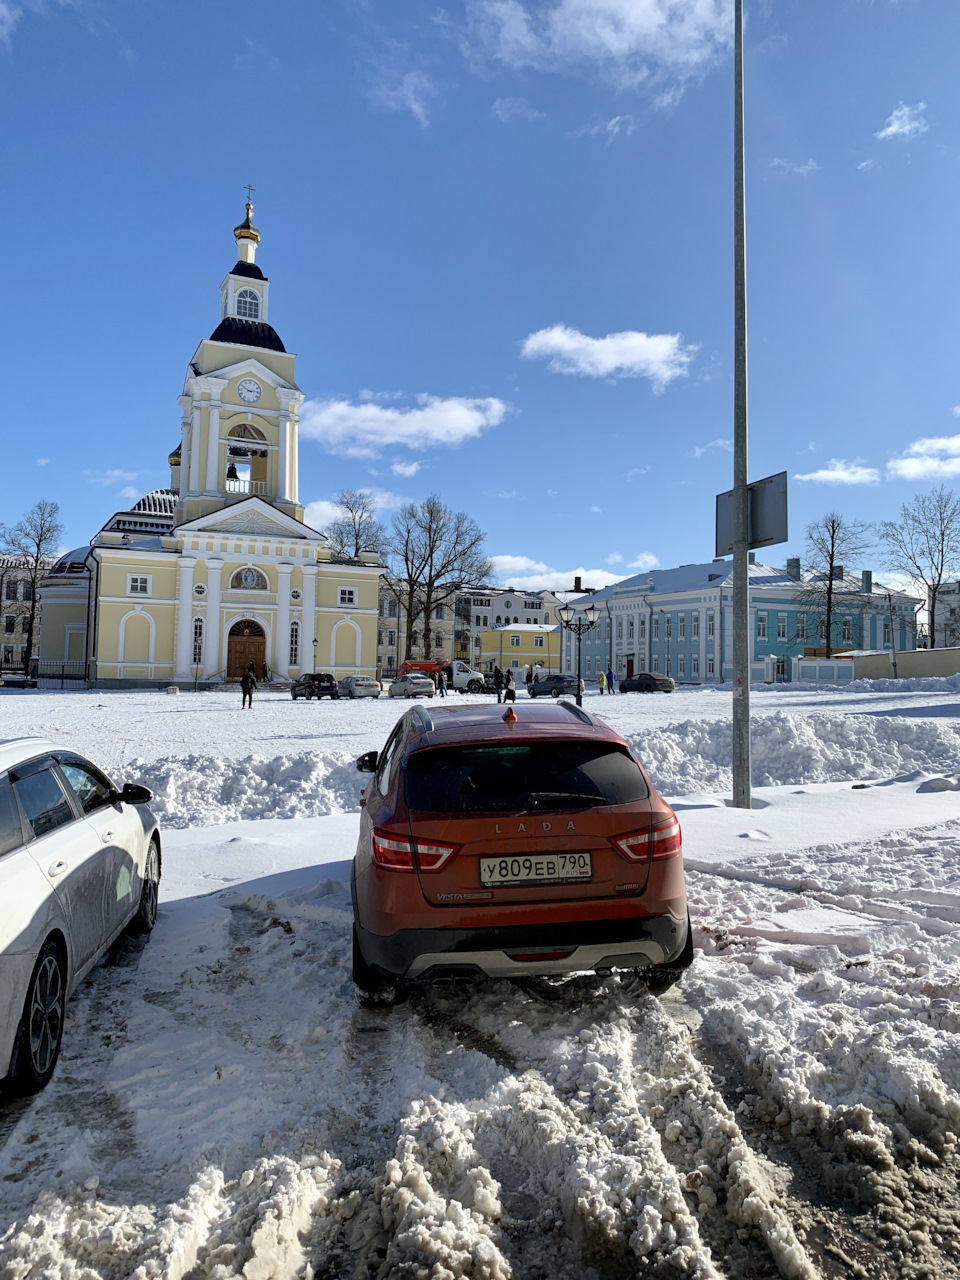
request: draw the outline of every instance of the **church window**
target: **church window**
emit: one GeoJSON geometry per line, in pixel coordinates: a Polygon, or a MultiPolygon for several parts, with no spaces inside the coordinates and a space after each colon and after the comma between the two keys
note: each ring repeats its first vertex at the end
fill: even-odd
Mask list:
{"type": "Polygon", "coordinates": [[[235,572],[231,578],[230,585],[232,589],[255,590],[268,590],[268,584],[264,575],[257,569],[250,567],[246,567],[235,572]]]}
{"type": "Polygon", "coordinates": [[[299,667],[300,631],[300,625],[298,621],[293,621],[290,626],[289,666],[299,667]]]}
{"type": "Polygon", "coordinates": [[[236,313],[238,317],[257,320],[260,313],[260,301],[258,293],[251,289],[241,289],[237,295],[236,300],[236,313]]]}
{"type": "Polygon", "coordinates": [[[128,575],[128,594],[150,595],[150,575],[128,575]]]}
{"type": "Polygon", "coordinates": [[[203,631],[204,623],[202,618],[198,617],[194,619],[193,632],[193,664],[197,665],[201,664],[203,657],[203,631]]]}
{"type": "Polygon", "coordinates": [[[341,587],[339,590],[339,604],[341,607],[346,606],[356,606],[356,589],[341,587]]]}

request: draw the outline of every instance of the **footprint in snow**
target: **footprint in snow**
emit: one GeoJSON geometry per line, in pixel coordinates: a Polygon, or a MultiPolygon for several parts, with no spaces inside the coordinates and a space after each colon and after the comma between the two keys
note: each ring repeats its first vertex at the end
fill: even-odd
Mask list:
{"type": "Polygon", "coordinates": [[[739,838],[757,840],[768,840],[772,839],[771,835],[761,830],[754,830],[741,833],[739,838]]]}

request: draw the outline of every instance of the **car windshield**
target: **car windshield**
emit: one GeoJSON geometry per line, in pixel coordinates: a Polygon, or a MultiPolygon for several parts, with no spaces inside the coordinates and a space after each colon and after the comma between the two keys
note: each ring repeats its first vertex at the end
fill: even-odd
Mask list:
{"type": "Polygon", "coordinates": [[[649,793],[641,771],[626,749],[614,743],[570,741],[475,745],[425,750],[412,755],[406,767],[405,795],[408,807],[415,811],[454,813],[481,812],[510,812],[582,807],[600,804],[624,804],[646,799],[649,793]]]}

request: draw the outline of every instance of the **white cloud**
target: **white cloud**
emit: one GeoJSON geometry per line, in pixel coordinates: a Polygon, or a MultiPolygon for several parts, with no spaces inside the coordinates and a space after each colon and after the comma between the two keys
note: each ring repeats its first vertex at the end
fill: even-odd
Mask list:
{"type": "Polygon", "coordinates": [[[650,466],[643,466],[645,467],[631,468],[626,474],[626,479],[629,480],[643,475],[650,471],[650,466]]]}
{"type": "Polygon", "coordinates": [[[22,8],[18,5],[8,3],[8,0],[0,0],[0,43],[8,42],[22,15],[22,8]]]}
{"type": "Polygon", "coordinates": [[[640,125],[632,115],[618,115],[606,121],[582,126],[569,135],[573,137],[591,136],[590,137],[602,136],[608,145],[622,132],[627,136],[632,135],[640,125]]]}
{"type": "Polygon", "coordinates": [[[894,109],[888,118],[884,128],[876,132],[874,136],[880,140],[894,139],[907,140],[917,137],[928,131],[929,127],[923,115],[927,105],[924,101],[909,107],[901,101],[898,107],[894,109]]]}
{"type": "Polygon", "coordinates": [[[594,505],[589,508],[590,513],[594,513],[597,514],[602,513],[602,507],[594,505]]]}
{"type": "Polygon", "coordinates": [[[646,552],[642,552],[632,561],[627,566],[630,570],[640,571],[652,569],[659,566],[659,559],[656,555],[646,552]]]}
{"type": "Polygon", "coordinates": [[[560,373],[598,378],[614,376],[645,377],[652,383],[655,393],[660,393],[675,377],[684,376],[698,347],[684,345],[681,334],[648,335],[637,331],[626,331],[595,339],[563,324],[557,325],[532,333],[524,341],[520,354],[527,359],[547,359],[549,370],[560,373]]]}
{"type": "Polygon", "coordinates": [[[517,490],[509,490],[507,491],[499,491],[496,496],[501,499],[506,500],[510,500],[515,498],[519,495],[517,490]]]}
{"type": "Polygon", "coordinates": [[[891,460],[887,465],[888,478],[913,480],[940,479],[960,476],[960,434],[949,437],[936,437],[920,438],[909,445],[901,457],[891,460]]]}
{"type": "Polygon", "coordinates": [[[856,168],[859,171],[868,171],[874,168],[876,162],[872,159],[868,159],[861,162],[857,163],[856,168]]]}
{"type": "Polygon", "coordinates": [[[119,496],[130,501],[137,500],[141,495],[140,490],[131,486],[125,486],[120,492],[119,496]]]}
{"type": "Polygon", "coordinates": [[[503,420],[509,406],[504,401],[494,398],[475,399],[460,397],[443,398],[424,394],[415,397],[415,405],[406,408],[387,407],[368,401],[358,404],[343,400],[307,400],[301,412],[300,436],[315,440],[330,453],[352,458],[375,458],[388,446],[399,445],[416,450],[437,446],[455,447],[480,435],[503,420]]]}
{"type": "Polygon", "coordinates": [[[371,89],[370,94],[374,102],[390,110],[409,112],[423,128],[429,124],[429,105],[439,88],[430,76],[420,70],[413,70],[402,73],[383,69],[379,69],[376,73],[378,77],[371,89]]]}
{"type": "Polygon", "coordinates": [[[804,474],[796,474],[793,479],[803,482],[807,481],[835,485],[862,485],[879,483],[880,475],[878,470],[864,466],[861,460],[848,461],[841,459],[831,459],[826,467],[804,474]]]}
{"type": "Polygon", "coordinates": [[[818,171],[820,167],[816,161],[811,158],[803,163],[785,160],[776,156],[771,162],[771,167],[776,168],[786,172],[805,176],[812,172],[818,171]]]}
{"type": "Polygon", "coordinates": [[[960,417],[960,405],[956,405],[951,408],[951,412],[955,417],[960,417]]]}
{"type": "Polygon", "coordinates": [[[698,446],[693,449],[689,455],[697,459],[701,458],[707,452],[714,449],[721,449],[729,452],[733,452],[733,443],[732,439],[725,439],[719,438],[713,440],[702,446],[698,446]]]}
{"type": "Polygon", "coordinates": [[[611,565],[621,564],[624,560],[624,556],[617,552],[610,554],[604,558],[604,563],[611,565]]]}
{"type": "Polygon", "coordinates": [[[529,67],[541,70],[595,69],[621,88],[667,77],[684,80],[705,70],[729,47],[732,35],[732,8],[723,0],[567,0],[544,0],[536,4],[521,0],[467,0],[470,35],[486,54],[513,68],[529,67]]]}
{"type": "Polygon", "coordinates": [[[51,459],[48,457],[42,457],[37,459],[36,460],[36,465],[42,467],[50,464],[51,459]]]}
{"type": "Polygon", "coordinates": [[[139,473],[120,469],[115,469],[100,471],[85,469],[83,474],[88,483],[94,484],[103,487],[108,487],[123,484],[137,479],[139,473]]]}
{"type": "Polygon", "coordinates": [[[503,555],[490,556],[494,566],[494,580],[518,590],[535,590],[572,591],[575,577],[580,576],[585,587],[598,588],[619,580],[623,575],[611,575],[610,570],[576,568],[565,571],[558,571],[545,563],[525,556],[503,555]]]}
{"type": "Polygon", "coordinates": [[[491,114],[497,119],[505,124],[517,121],[535,121],[545,118],[545,113],[535,108],[524,99],[506,97],[495,100],[491,107],[491,114]]]}
{"type": "Polygon", "coordinates": [[[390,470],[395,474],[402,477],[407,478],[413,477],[420,470],[422,463],[415,461],[406,462],[398,460],[391,465],[390,470]]]}

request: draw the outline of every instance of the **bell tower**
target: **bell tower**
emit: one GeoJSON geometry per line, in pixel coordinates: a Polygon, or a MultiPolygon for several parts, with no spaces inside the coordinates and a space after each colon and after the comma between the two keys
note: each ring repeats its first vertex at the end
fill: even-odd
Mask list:
{"type": "Polygon", "coordinates": [[[298,409],[304,398],[294,380],[295,354],[287,352],[276,330],[268,323],[269,281],[254,259],[262,235],[252,221],[253,205],[248,197],[245,218],[234,230],[238,258],[221,283],[220,321],[208,340],[203,340],[191,360],[179,402],[182,413],[180,448],[171,455],[171,485],[180,493],[174,522],[178,525],[249,498],[259,498],[301,521],[304,513],[298,498],[298,409]]]}

